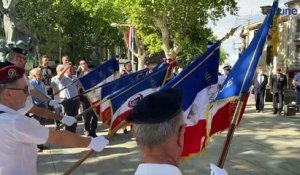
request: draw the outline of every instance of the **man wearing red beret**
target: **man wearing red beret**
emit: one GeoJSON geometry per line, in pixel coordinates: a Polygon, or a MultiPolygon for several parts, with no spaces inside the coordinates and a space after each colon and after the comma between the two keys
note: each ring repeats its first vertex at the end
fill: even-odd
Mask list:
{"type": "Polygon", "coordinates": [[[37,158],[36,145],[46,143],[64,145],[62,146],[81,147],[87,147],[99,152],[102,151],[109,142],[103,136],[94,138],[78,136],[68,131],[61,131],[51,130],[39,124],[37,120],[22,115],[17,111],[25,106],[26,99],[29,95],[28,86],[24,78],[24,69],[18,67],[13,65],[8,66],[1,63],[0,66],[0,138],[1,142],[0,147],[0,175],[37,175],[36,164],[37,158]]]}
{"type": "MultiPolygon", "coordinates": [[[[41,116],[48,119],[59,120],[68,126],[70,126],[77,122],[77,121],[74,117],[68,116],[63,116],[59,114],[50,111],[44,108],[39,107],[34,105],[32,99],[31,95],[32,96],[39,100],[44,101],[55,108],[61,106],[55,103],[57,102],[52,103],[53,100],[50,99],[46,96],[33,87],[30,83],[29,84],[27,78],[24,74],[24,77],[26,81],[29,88],[29,96],[27,97],[26,104],[23,108],[19,109],[19,112],[23,114],[30,113],[37,114],[35,115],[41,116]]],[[[27,63],[26,53],[25,51],[19,48],[12,48],[10,52],[7,54],[6,59],[8,62],[13,64],[20,68],[25,69],[26,61],[27,63]]]]}

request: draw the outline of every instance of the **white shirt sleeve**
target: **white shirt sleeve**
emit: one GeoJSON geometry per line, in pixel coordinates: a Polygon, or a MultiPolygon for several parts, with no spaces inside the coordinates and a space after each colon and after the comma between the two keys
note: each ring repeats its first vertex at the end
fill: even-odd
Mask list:
{"type": "Polygon", "coordinates": [[[41,125],[40,125],[38,121],[34,119],[25,117],[26,116],[23,116],[15,120],[13,128],[14,134],[15,137],[17,141],[24,143],[44,144],[47,140],[49,135],[49,129],[41,125]]]}

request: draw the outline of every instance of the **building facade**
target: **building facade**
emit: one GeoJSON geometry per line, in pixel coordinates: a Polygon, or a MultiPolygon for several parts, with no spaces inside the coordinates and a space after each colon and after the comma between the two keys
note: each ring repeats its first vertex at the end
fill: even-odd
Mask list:
{"type": "MultiPolygon", "coordinates": [[[[295,73],[296,72],[300,72],[300,0],[293,0],[286,3],[286,7],[282,8],[278,20],[278,25],[279,41],[277,49],[279,54],[276,56],[273,55],[272,36],[270,35],[268,36],[261,59],[260,60],[259,65],[263,65],[269,75],[276,72],[275,71],[277,67],[281,67],[284,73],[286,73],[289,77],[289,85],[295,73]]],[[[254,23],[244,26],[240,35],[243,40],[243,44],[241,50],[247,47],[251,41],[261,25],[263,21],[254,23]]]]}

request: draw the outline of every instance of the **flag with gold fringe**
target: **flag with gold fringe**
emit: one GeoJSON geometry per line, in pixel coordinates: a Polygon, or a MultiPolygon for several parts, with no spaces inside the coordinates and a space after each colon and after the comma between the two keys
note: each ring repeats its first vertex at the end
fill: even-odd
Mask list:
{"type": "Polygon", "coordinates": [[[274,1],[273,5],[263,23],[251,42],[244,52],[235,64],[223,84],[214,101],[208,106],[206,115],[207,117],[207,121],[208,137],[216,133],[221,132],[230,127],[231,120],[237,106],[237,102],[241,95],[241,94],[245,94],[244,102],[240,113],[239,120],[241,120],[248,98],[249,94],[249,90],[251,86],[253,77],[255,73],[256,68],[262,53],[268,33],[274,17],[277,11],[278,1],[274,1]]]}

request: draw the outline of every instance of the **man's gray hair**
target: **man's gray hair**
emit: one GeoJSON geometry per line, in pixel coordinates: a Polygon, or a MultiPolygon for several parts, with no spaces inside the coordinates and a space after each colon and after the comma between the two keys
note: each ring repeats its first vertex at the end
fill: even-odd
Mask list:
{"type": "Polygon", "coordinates": [[[175,115],[176,116],[170,120],[166,121],[162,123],[154,124],[135,124],[134,127],[135,135],[138,145],[142,145],[147,147],[151,149],[152,148],[161,144],[165,142],[173,135],[178,133],[180,129],[180,127],[184,124],[183,113],[182,111],[175,115]]]}

